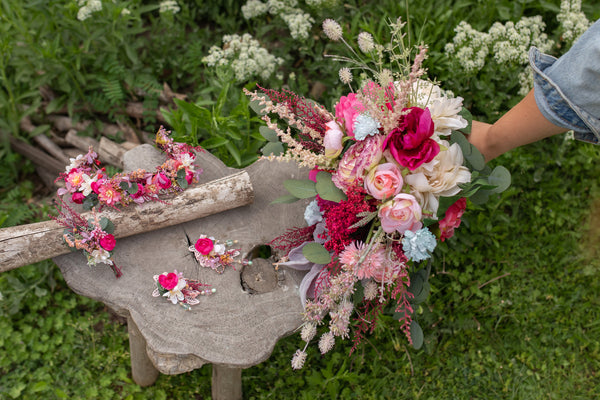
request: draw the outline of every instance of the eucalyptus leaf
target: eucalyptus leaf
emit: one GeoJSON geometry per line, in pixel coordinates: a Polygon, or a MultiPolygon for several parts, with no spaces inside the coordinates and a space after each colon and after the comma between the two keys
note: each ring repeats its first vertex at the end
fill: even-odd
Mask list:
{"type": "Polygon", "coordinates": [[[421,348],[423,344],[424,340],[424,337],[422,329],[419,324],[416,320],[412,320],[410,328],[410,333],[413,344],[413,348],[417,349],[417,350],[421,348]]]}
{"type": "Polygon", "coordinates": [[[488,178],[489,184],[497,186],[491,190],[495,193],[500,193],[506,190],[510,186],[511,182],[511,175],[509,171],[505,167],[500,165],[495,167],[490,174],[488,178]]]}
{"type": "Polygon", "coordinates": [[[297,180],[291,179],[283,181],[284,187],[293,195],[298,198],[308,198],[313,197],[317,195],[316,186],[315,182],[308,180],[297,180]]]}
{"type": "Polygon", "coordinates": [[[469,199],[472,203],[477,205],[481,205],[485,204],[488,200],[491,193],[491,191],[489,190],[481,190],[469,197],[469,199]]]}
{"type": "Polygon", "coordinates": [[[268,142],[261,150],[261,152],[266,156],[272,155],[277,156],[281,155],[284,151],[284,148],[282,143],[278,142],[268,142]]]}
{"type": "Polygon", "coordinates": [[[470,134],[471,132],[473,117],[471,113],[467,108],[463,107],[459,113],[458,115],[462,116],[468,123],[468,125],[464,128],[460,129],[460,133],[461,132],[465,134],[470,134]]]}
{"type": "Polygon", "coordinates": [[[137,183],[136,182],[132,182],[127,191],[130,194],[136,194],[138,192],[139,188],[137,183]]]}
{"type": "Polygon", "coordinates": [[[279,142],[279,137],[276,132],[276,131],[264,125],[259,127],[259,131],[262,136],[265,139],[270,142],[279,142]]]}
{"type": "Polygon", "coordinates": [[[271,204],[287,204],[295,202],[301,199],[291,194],[287,194],[278,198],[271,202],[271,204]]]}
{"type": "Polygon", "coordinates": [[[316,190],[320,197],[326,200],[331,201],[338,203],[343,200],[347,200],[347,196],[343,192],[343,191],[336,187],[332,180],[332,176],[329,172],[321,171],[317,173],[316,182],[316,190]]]}
{"type": "Polygon", "coordinates": [[[114,225],[111,220],[105,217],[101,217],[99,221],[101,229],[107,233],[112,234],[114,231],[114,225]]]}
{"type": "Polygon", "coordinates": [[[307,243],[302,249],[303,256],[311,262],[317,264],[321,264],[325,265],[331,263],[331,256],[328,251],[324,247],[324,246],[320,244],[315,242],[307,243]]]}
{"type": "MultiPolygon", "coordinates": [[[[257,99],[255,100],[250,101],[249,105],[252,110],[257,114],[261,116],[267,114],[261,110],[265,107],[261,105],[260,104],[261,100],[257,99]]],[[[268,97],[264,94],[258,94],[258,97],[262,98],[263,100],[267,98],[268,97]]]]}

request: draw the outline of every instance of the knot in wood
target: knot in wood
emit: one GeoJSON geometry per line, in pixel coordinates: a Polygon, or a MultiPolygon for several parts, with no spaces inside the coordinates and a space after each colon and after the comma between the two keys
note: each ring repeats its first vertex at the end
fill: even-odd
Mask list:
{"type": "Polygon", "coordinates": [[[245,265],[241,273],[241,279],[243,288],[252,294],[256,294],[272,292],[277,288],[278,278],[277,274],[271,261],[263,258],[253,258],[251,264],[245,265]]]}

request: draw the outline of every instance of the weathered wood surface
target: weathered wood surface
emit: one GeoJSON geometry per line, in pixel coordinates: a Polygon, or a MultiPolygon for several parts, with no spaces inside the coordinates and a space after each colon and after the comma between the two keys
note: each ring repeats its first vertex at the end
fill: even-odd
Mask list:
{"type": "MultiPolygon", "coordinates": [[[[236,270],[228,267],[221,276],[211,269],[199,267],[188,248],[202,233],[221,240],[236,240],[243,256],[249,254],[255,246],[263,245],[293,227],[305,226],[303,214],[308,201],[301,201],[291,204],[270,204],[273,200],[286,193],[282,183],[286,179],[305,178],[309,171],[299,169],[295,163],[275,163],[262,160],[246,168],[255,190],[255,200],[252,204],[171,227],[130,237],[119,241],[115,256],[122,268],[123,276],[116,280],[110,270],[101,266],[87,268],[83,255],[76,253],[55,258],[68,284],[75,292],[103,302],[118,313],[132,319],[147,342],[147,354],[158,371],[165,374],[176,374],[190,371],[208,363],[235,369],[250,367],[267,359],[279,339],[292,333],[301,323],[302,306],[298,291],[298,285],[302,276],[282,268],[274,273],[278,274],[278,284],[269,286],[271,291],[252,294],[243,288],[241,280],[243,269],[240,264],[236,270]],[[175,270],[192,279],[198,279],[216,289],[216,294],[204,297],[188,311],[165,300],[151,296],[154,286],[153,275],[175,270]]],[[[239,171],[227,167],[209,153],[202,153],[197,160],[204,170],[202,178],[207,181],[239,171]]],[[[136,152],[141,146],[125,154],[136,152]]],[[[133,168],[147,168],[136,164],[133,168]]]]}
{"type": "MultiPolygon", "coordinates": [[[[97,215],[108,217],[115,225],[114,236],[118,239],[182,223],[233,208],[246,205],[254,201],[254,193],[250,179],[246,171],[233,171],[231,175],[190,188],[178,195],[164,198],[165,202],[150,202],[134,207],[127,207],[119,211],[107,208],[97,215]]],[[[71,252],[71,249],[62,240],[64,228],[54,220],[0,229],[0,273],[5,271],[71,252]]],[[[84,213],[83,216],[87,219],[91,217],[91,213],[84,213]]]]}

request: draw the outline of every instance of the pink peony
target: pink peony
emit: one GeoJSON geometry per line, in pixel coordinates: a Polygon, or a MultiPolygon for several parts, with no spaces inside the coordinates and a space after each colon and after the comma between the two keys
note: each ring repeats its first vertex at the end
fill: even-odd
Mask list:
{"type": "Polygon", "coordinates": [[[344,154],[339,163],[338,168],[332,176],[332,180],[337,187],[345,192],[358,179],[362,179],[368,170],[379,163],[383,155],[382,149],[383,139],[382,135],[368,136],[365,140],[353,144],[344,154]]]}
{"type": "Polygon", "coordinates": [[[71,199],[72,201],[73,202],[77,204],[82,204],[85,199],[85,196],[80,192],[74,192],[71,199]]]}
{"type": "Polygon", "coordinates": [[[195,249],[200,253],[204,255],[208,255],[213,249],[214,245],[213,241],[209,238],[199,238],[195,244],[195,249]]]}
{"type": "Polygon", "coordinates": [[[170,290],[176,287],[178,283],[179,279],[176,273],[169,273],[165,275],[163,274],[159,275],[158,280],[159,284],[166,290],[170,290]]]}
{"type": "Polygon", "coordinates": [[[393,163],[383,163],[385,164],[380,164],[370,170],[365,178],[364,185],[367,192],[375,198],[381,200],[392,197],[399,193],[402,189],[403,184],[403,180],[401,172],[397,165],[393,163]]]}
{"type": "Polygon", "coordinates": [[[326,132],[323,140],[323,144],[325,148],[325,156],[330,158],[334,158],[338,156],[341,152],[343,148],[342,142],[343,134],[338,124],[334,121],[329,121],[331,122],[326,123],[326,132]]]}
{"type": "Polygon", "coordinates": [[[448,208],[445,215],[443,219],[439,221],[439,227],[441,232],[440,236],[440,240],[444,241],[454,235],[454,229],[459,227],[461,223],[461,218],[465,210],[466,206],[466,198],[460,198],[452,205],[448,208]]]}
{"type": "Polygon", "coordinates": [[[107,234],[100,239],[100,246],[104,249],[108,251],[112,251],[115,247],[116,243],[115,237],[111,234],[107,234]]]}
{"type": "Polygon", "coordinates": [[[392,233],[396,231],[402,234],[407,230],[416,231],[422,227],[421,217],[422,215],[421,208],[414,196],[405,193],[401,193],[396,195],[393,199],[383,204],[378,213],[382,228],[387,233],[392,233]]]}
{"type": "Polygon", "coordinates": [[[342,122],[345,128],[346,135],[354,138],[353,128],[356,117],[365,111],[365,107],[363,105],[357,98],[356,93],[349,93],[348,96],[342,96],[335,107],[335,115],[337,120],[342,122]]]}
{"type": "Polygon", "coordinates": [[[171,180],[162,172],[159,172],[159,173],[155,175],[153,180],[156,185],[162,189],[168,189],[172,184],[171,180]]]}
{"type": "Polygon", "coordinates": [[[399,164],[412,170],[414,170],[422,164],[431,161],[439,153],[440,149],[438,143],[430,137],[434,134],[434,126],[429,109],[424,109],[417,107],[412,107],[408,109],[404,109],[409,112],[401,118],[398,127],[392,130],[385,139],[384,148],[389,149],[393,157],[399,164]]]}

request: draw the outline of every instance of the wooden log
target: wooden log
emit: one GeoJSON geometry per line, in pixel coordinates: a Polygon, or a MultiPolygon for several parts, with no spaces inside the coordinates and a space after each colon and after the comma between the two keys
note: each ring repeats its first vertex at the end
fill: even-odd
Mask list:
{"type": "Polygon", "coordinates": [[[70,129],[67,133],[65,140],[71,145],[81,150],[84,154],[88,151],[90,146],[97,150],[99,142],[93,138],[84,136],[79,136],[76,130],[70,129]]]}
{"type": "Polygon", "coordinates": [[[26,157],[36,165],[52,172],[56,175],[60,172],[64,171],[65,165],[60,161],[23,141],[12,136],[9,136],[9,140],[12,147],[15,151],[26,157]]]}
{"type": "Polygon", "coordinates": [[[55,158],[60,161],[67,165],[69,164],[69,158],[59,146],[55,143],[47,136],[43,134],[33,136],[33,140],[41,147],[55,158]]]}
{"type": "Polygon", "coordinates": [[[99,158],[107,163],[118,167],[122,169],[123,165],[122,157],[127,150],[115,142],[105,137],[101,137],[99,144],[98,151],[99,158]]]}
{"type": "MultiPolygon", "coordinates": [[[[137,206],[131,206],[119,211],[106,208],[99,214],[110,219],[115,225],[114,237],[122,238],[179,224],[234,208],[250,204],[254,201],[254,192],[249,176],[244,170],[231,175],[188,189],[174,197],[165,198],[166,203],[158,202],[150,202],[137,206]]],[[[62,237],[64,228],[54,220],[0,229],[0,273],[5,271],[64,254],[69,253],[71,249],[63,243],[62,237]]],[[[92,213],[85,213],[83,218],[90,218],[92,213]]]]}

